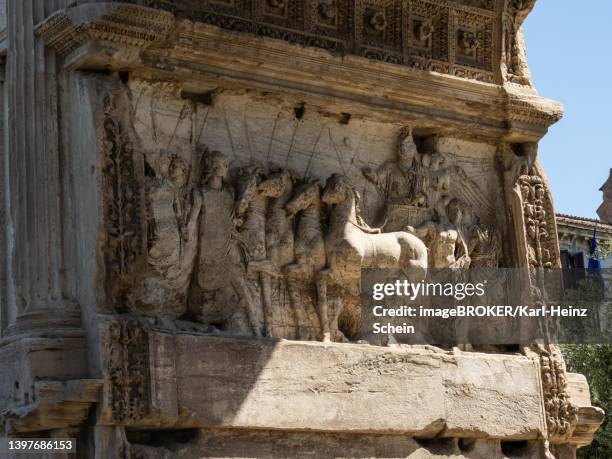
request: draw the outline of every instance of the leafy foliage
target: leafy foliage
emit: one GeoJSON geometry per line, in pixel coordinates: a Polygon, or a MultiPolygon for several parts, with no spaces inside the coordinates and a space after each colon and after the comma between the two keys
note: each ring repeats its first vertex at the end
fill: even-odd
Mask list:
{"type": "Polygon", "coordinates": [[[612,423],[608,414],[612,412],[612,345],[563,345],[562,349],[566,362],[569,371],[585,375],[590,385],[592,401],[593,405],[600,407],[605,410],[607,414],[602,425],[596,434],[592,444],[578,450],[578,458],[601,459],[612,457],[612,423]]]}

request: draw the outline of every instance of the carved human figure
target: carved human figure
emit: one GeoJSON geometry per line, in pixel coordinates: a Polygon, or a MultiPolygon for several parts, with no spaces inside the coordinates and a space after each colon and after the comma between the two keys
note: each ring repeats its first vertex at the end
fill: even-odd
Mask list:
{"type": "Polygon", "coordinates": [[[470,259],[470,268],[489,269],[497,268],[502,254],[501,236],[498,230],[480,222],[480,218],[476,215],[471,207],[467,205],[466,210],[465,222],[468,252],[470,259]]]}
{"type": "Polygon", "coordinates": [[[330,217],[329,227],[325,237],[326,261],[326,268],[320,272],[317,283],[318,293],[319,315],[322,322],[323,339],[328,342],[331,338],[330,322],[328,318],[327,295],[327,286],[331,283],[337,284],[341,282],[350,291],[359,291],[361,269],[369,267],[382,268],[398,268],[407,269],[416,281],[424,276],[427,265],[427,247],[416,235],[401,231],[381,234],[379,230],[373,230],[363,221],[359,207],[359,195],[345,175],[333,174],[327,181],[322,197],[323,202],[333,206],[330,217]]]}
{"type": "Polygon", "coordinates": [[[428,205],[425,193],[428,175],[422,161],[424,157],[418,151],[411,132],[400,136],[396,160],[386,162],[376,170],[366,167],[362,169],[363,176],[378,188],[385,203],[383,230],[392,230],[407,225],[405,213],[406,206],[424,207],[428,205]]]}
{"type": "Polygon", "coordinates": [[[462,224],[465,204],[456,198],[443,198],[436,207],[437,221],[428,221],[415,228],[407,227],[408,231],[429,242],[430,252],[430,266],[434,268],[467,268],[470,264],[470,259],[466,239],[463,233],[462,224]]]}
{"type": "Polygon", "coordinates": [[[448,194],[450,190],[451,174],[451,168],[443,168],[445,161],[444,155],[437,153],[425,156],[425,163],[429,165],[428,170],[428,177],[426,193],[430,204],[434,206],[438,203],[440,199],[448,194]]]}
{"type": "Polygon", "coordinates": [[[135,282],[136,287],[128,295],[130,303],[142,314],[172,318],[178,318],[185,314],[187,305],[187,295],[196,258],[198,245],[197,230],[197,222],[201,207],[201,198],[198,193],[193,193],[188,185],[189,167],[184,160],[174,154],[160,160],[159,176],[146,178],[147,225],[148,229],[148,249],[145,269],[135,282]]]}
{"type": "Polygon", "coordinates": [[[239,304],[244,308],[252,332],[257,336],[261,335],[258,324],[254,303],[246,283],[244,265],[236,238],[234,189],[226,183],[229,166],[229,161],[226,156],[216,150],[205,156],[204,174],[200,191],[202,202],[202,209],[199,229],[200,251],[191,304],[197,320],[215,325],[225,325],[236,311],[227,305],[227,301],[214,301],[215,292],[232,289],[238,297],[239,304]]]}
{"type": "Polygon", "coordinates": [[[396,160],[386,162],[375,171],[366,166],[362,171],[365,177],[379,188],[388,202],[395,204],[411,204],[420,188],[419,182],[422,178],[421,169],[421,156],[418,152],[412,136],[409,133],[401,138],[398,148],[396,160]]]}
{"type": "MultiPolygon", "coordinates": [[[[315,275],[326,266],[325,247],[323,231],[323,208],[321,198],[321,187],[318,179],[312,180],[304,180],[296,189],[292,198],[285,206],[286,211],[291,215],[297,215],[297,226],[295,236],[295,258],[296,262],[285,267],[285,273],[288,279],[288,288],[296,324],[296,334],[298,339],[302,339],[304,335],[304,328],[307,323],[305,305],[299,293],[315,281],[315,275]]],[[[321,326],[323,327],[324,321],[320,319],[321,326]]]]}

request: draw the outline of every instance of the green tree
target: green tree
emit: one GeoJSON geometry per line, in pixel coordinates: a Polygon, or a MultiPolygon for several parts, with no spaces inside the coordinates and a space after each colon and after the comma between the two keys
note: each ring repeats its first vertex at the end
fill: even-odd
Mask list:
{"type": "Polygon", "coordinates": [[[606,411],[606,416],[601,427],[596,433],[592,444],[578,450],[578,458],[601,459],[607,459],[612,458],[612,423],[608,414],[612,414],[612,345],[563,345],[562,350],[565,358],[568,371],[585,375],[589,383],[593,405],[600,407],[606,411]]]}

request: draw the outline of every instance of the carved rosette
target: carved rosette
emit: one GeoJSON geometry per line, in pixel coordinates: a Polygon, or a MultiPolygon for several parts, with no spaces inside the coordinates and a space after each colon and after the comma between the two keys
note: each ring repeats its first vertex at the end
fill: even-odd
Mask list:
{"type": "Polygon", "coordinates": [[[136,320],[115,319],[108,325],[106,339],[107,349],[105,367],[105,376],[110,381],[108,393],[112,421],[121,424],[127,424],[143,419],[149,412],[149,392],[150,394],[148,367],[149,356],[148,347],[148,334],[136,320]]]}

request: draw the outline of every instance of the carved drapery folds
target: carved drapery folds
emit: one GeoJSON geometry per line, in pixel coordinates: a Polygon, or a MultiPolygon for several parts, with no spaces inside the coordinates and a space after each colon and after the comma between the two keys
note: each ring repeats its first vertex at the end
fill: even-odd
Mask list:
{"type": "Polygon", "coordinates": [[[251,162],[236,164],[225,154],[199,145],[187,159],[163,149],[158,155],[135,151],[130,119],[117,110],[124,96],[117,96],[115,102],[108,98],[104,126],[104,188],[105,262],[108,303],[118,311],[130,310],[149,317],[187,320],[202,323],[220,331],[247,335],[305,339],[355,340],[359,331],[360,273],[364,266],[408,267],[467,268],[472,264],[478,267],[497,267],[501,258],[500,239],[487,198],[460,166],[450,165],[448,156],[436,151],[435,138],[419,139],[421,152],[409,130],[398,137],[396,157],[375,169],[363,168],[361,181],[379,194],[378,228],[370,227],[362,211],[362,198],[351,178],[333,173],[324,184],[317,179],[302,177],[290,169],[251,162]],[[393,252],[393,247],[406,247],[407,252],[393,252]]]}

